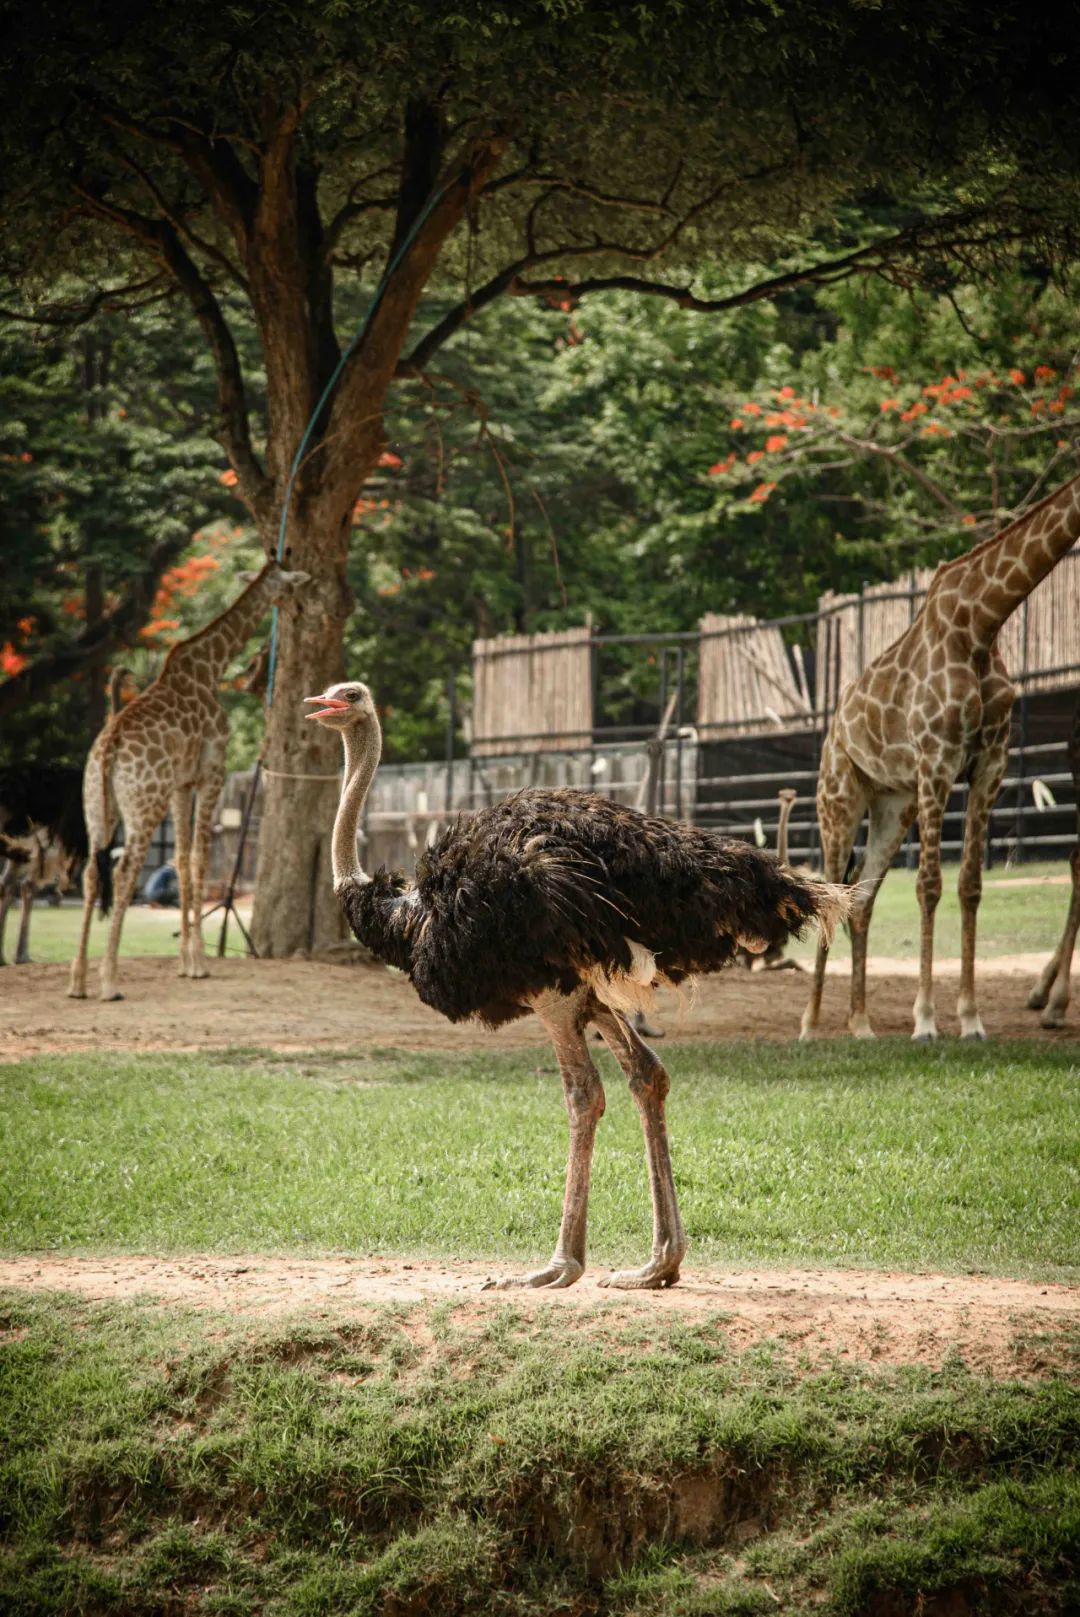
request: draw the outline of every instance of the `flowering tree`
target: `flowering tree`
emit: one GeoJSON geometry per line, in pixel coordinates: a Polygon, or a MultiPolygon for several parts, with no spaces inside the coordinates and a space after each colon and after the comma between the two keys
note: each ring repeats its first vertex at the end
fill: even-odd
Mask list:
{"type": "MultiPolygon", "coordinates": [[[[874,571],[941,559],[996,531],[1065,477],[1075,475],[1080,461],[1080,360],[1072,318],[1073,288],[1048,293],[1022,314],[1007,302],[1002,330],[978,340],[957,313],[950,347],[966,361],[949,370],[927,370],[926,361],[935,341],[927,334],[913,353],[896,328],[876,333],[872,351],[860,356],[849,339],[846,353],[807,356],[794,380],[762,387],[749,396],[729,395],[730,414],[722,434],[726,450],[704,472],[716,484],[718,509],[728,515],[773,503],[786,507],[809,500],[830,511],[840,537],[873,559],[874,571]]],[[[921,306],[928,318],[950,316],[924,300],[921,306]]]]}
{"type": "Polygon", "coordinates": [[[283,621],[267,757],[274,774],[262,823],[254,934],[262,954],[287,954],[336,935],[338,920],[330,889],[324,779],[336,762],[332,738],[302,720],[301,695],[342,674],[353,513],[386,448],[385,413],[395,395],[423,401],[437,354],[485,308],[503,295],[571,301],[618,288],[706,314],[749,305],[789,289],[873,274],[995,252],[1005,240],[1068,234],[1079,121],[1075,80],[1050,9],[1018,17],[1012,5],[990,5],[976,34],[962,0],[941,0],[924,24],[901,9],[806,0],[787,5],[621,5],[590,0],[531,0],[510,8],[414,0],[250,4],[9,0],[1,101],[13,111],[4,142],[8,258],[33,303],[45,264],[89,276],[88,297],[123,307],[156,297],[193,314],[217,376],[216,435],[236,476],[236,491],[268,552],[276,543],[291,467],[312,416],[317,418],[288,512],[293,564],[311,573],[314,585],[283,621]],[[343,287],[381,288],[359,340],[348,347],[343,287]],[[905,204],[889,218],[868,217],[854,206],[884,180],[905,204]],[[236,335],[239,308],[258,332],[258,363],[247,363],[236,335]],[[709,296],[695,279],[703,261],[726,267],[729,284],[709,296]],[[776,266],[747,278],[741,264],[776,266]]]}

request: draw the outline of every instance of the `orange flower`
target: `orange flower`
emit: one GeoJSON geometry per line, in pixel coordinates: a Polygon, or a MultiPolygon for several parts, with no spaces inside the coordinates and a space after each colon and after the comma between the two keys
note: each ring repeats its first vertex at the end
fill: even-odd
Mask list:
{"type": "Polygon", "coordinates": [[[763,503],[767,501],[776,486],[776,482],[763,482],[756,487],[749,497],[749,500],[754,503],[763,503]]]}
{"type": "Polygon", "coordinates": [[[16,651],[10,640],[0,648],[0,668],[8,676],[15,677],[27,666],[29,659],[16,651]]]}
{"type": "Polygon", "coordinates": [[[426,582],[430,581],[436,577],[436,572],[428,567],[420,567],[417,572],[417,576],[419,580],[426,582]]]}
{"type": "Polygon", "coordinates": [[[1038,399],[1031,403],[1030,408],[1030,414],[1037,415],[1042,412],[1046,405],[1046,400],[1038,399]]]}
{"type": "Polygon", "coordinates": [[[962,524],[968,526],[975,526],[977,521],[975,515],[969,513],[964,515],[961,519],[962,524]]]}
{"type": "Polygon", "coordinates": [[[795,389],[791,386],[785,386],[777,392],[776,397],[780,400],[785,400],[795,398],[795,389]]]}
{"type": "Polygon", "coordinates": [[[378,465],[383,467],[394,468],[399,468],[403,463],[401,457],[390,451],[384,451],[379,458],[378,465]]]}
{"type": "Polygon", "coordinates": [[[219,480],[222,485],[229,488],[235,487],[238,482],[238,475],[234,469],[230,468],[220,474],[219,480]]]}
{"type": "Polygon", "coordinates": [[[1026,380],[1025,373],[1021,370],[1012,367],[1009,372],[1009,376],[1014,383],[1019,386],[1024,384],[1026,380]]]}
{"type": "Polygon", "coordinates": [[[20,454],[19,458],[22,463],[27,464],[32,462],[34,457],[29,451],[25,451],[20,454]]]}
{"type": "Polygon", "coordinates": [[[743,421],[739,418],[733,418],[729,423],[731,430],[740,430],[743,426],[743,421]]]}
{"type": "Polygon", "coordinates": [[[753,402],[749,402],[742,406],[742,413],[755,416],[762,414],[761,406],[753,402]]]}
{"type": "Polygon", "coordinates": [[[33,631],[36,625],[36,619],[32,616],[27,616],[17,620],[17,627],[24,639],[34,632],[33,631]]]}
{"type": "Polygon", "coordinates": [[[889,380],[894,382],[899,379],[896,370],[890,366],[872,366],[870,367],[864,367],[864,371],[879,379],[889,380]]]}
{"type": "Polygon", "coordinates": [[[754,450],[746,456],[747,464],[754,464],[763,457],[764,452],[760,450],[754,450]]]}
{"type": "Polygon", "coordinates": [[[888,398],[880,401],[879,408],[882,413],[886,413],[892,410],[898,410],[900,407],[900,401],[894,398],[888,398]]]}
{"type": "Polygon", "coordinates": [[[1056,379],[1057,373],[1055,369],[1045,364],[1035,366],[1034,377],[1037,382],[1048,382],[1056,379]]]}
{"type": "Polygon", "coordinates": [[[713,476],[720,475],[729,471],[734,464],[736,459],[734,451],[722,461],[716,463],[708,469],[708,475],[713,476]]]}
{"type": "Polygon", "coordinates": [[[913,420],[918,416],[926,413],[928,407],[923,401],[917,401],[901,414],[900,419],[905,422],[913,420]]]}
{"type": "Polygon", "coordinates": [[[765,445],[766,452],[771,453],[779,452],[786,446],[788,439],[786,435],[782,434],[777,434],[767,438],[765,445]]]}

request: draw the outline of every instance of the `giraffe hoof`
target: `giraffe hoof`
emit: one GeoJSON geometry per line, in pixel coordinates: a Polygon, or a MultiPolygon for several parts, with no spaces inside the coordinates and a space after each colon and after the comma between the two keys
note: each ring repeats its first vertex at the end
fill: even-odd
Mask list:
{"type": "Polygon", "coordinates": [[[1048,1001],[1048,996],[1037,989],[1032,990],[1027,999],[1026,1003],[1026,1007],[1031,1010],[1040,1010],[1044,1009],[1048,1001]]]}
{"type": "Polygon", "coordinates": [[[962,1040],[966,1042],[986,1042],[986,1036],[985,1031],[981,1030],[976,1030],[962,1033],[962,1040]]]}
{"type": "Polygon", "coordinates": [[[912,1042],[923,1044],[931,1044],[936,1042],[937,1034],[929,1032],[919,1032],[912,1035],[912,1042]]]}
{"type": "Polygon", "coordinates": [[[115,990],[111,992],[102,992],[99,997],[102,1002],[110,1002],[123,1000],[125,996],[120,990],[115,990]]]}
{"type": "Polygon", "coordinates": [[[1040,1025],[1047,1030],[1062,1030],[1066,1025],[1066,1019],[1064,1013],[1056,1012],[1046,1012],[1040,1018],[1040,1025]]]}

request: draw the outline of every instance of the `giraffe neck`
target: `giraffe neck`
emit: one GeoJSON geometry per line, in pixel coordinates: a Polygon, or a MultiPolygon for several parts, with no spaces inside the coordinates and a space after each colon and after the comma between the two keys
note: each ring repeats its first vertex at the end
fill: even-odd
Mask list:
{"type": "Polygon", "coordinates": [[[1007,618],[1015,611],[1080,537],[1080,478],[1075,478],[1039,503],[996,536],[975,547],[960,563],[962,592],[972,609],[972,625],[977,643],[988,647],[1007,618]]]}
{"type": "Polygon", "coordinates": [[[270,606],[278,571],[274,563],[269,562],[238,598],[205,628],[172,648],[162,672],[163,680],[170,673],[190,673],[194,667],[204,681],[216,682],[222,676],[226,668],[251,637],[270,606]]]}

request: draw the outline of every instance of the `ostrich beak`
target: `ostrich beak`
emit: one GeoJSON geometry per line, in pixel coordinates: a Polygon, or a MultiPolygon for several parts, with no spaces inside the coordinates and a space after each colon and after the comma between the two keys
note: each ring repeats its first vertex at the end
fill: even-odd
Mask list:
{"type": "Polygon", "coordinates": [[[338,712],[348,711],[349,704],[339,699],[324,695],[303,698],[305,703],[317,703],[322,704],[319,710],[308,713],[305,717],[309,719],[319,719],[326,715],[338,712]]]}

